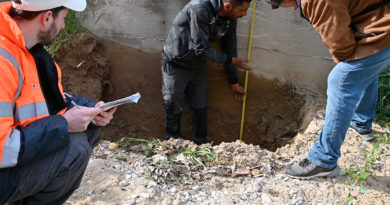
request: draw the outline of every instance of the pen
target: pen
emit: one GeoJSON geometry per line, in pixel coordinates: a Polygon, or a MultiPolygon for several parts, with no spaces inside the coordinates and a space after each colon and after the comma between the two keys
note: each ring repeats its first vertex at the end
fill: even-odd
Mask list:
{"type": "Polygon", "coordinates": [[[78,105],[71,99],[72,96],[66,93],[64,93],[64,96],[70,101],[72,105],[76,107],[78,109],[80,109],[78,105]]]}
{"type": "Polygon", "coordinates": [[[80,109],[78,105],[72,100],[71,99],[71,103],[78,109],[80,109]]]}

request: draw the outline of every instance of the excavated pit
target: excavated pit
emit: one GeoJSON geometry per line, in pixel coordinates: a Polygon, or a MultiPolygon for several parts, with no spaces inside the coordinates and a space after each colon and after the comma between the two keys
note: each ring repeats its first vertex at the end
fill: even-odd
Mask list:
{"type": "MultiPolygon", "coordinates": [[[[141,98],[138,104],[123,105],[118,108],[115,118],[110,125],[104,128],[103,139],[116,141],[124,137],[147,138],[155,138],[164,139],[164,114],[161,93],[161,74],[160,63],[161,53],[150,54],[106,39],[94,40],[76,39],[68,50],[68,55],[62,55],[66,60],[59,59],[64,75],[64,81],[69,81],[73,83],[64,83],[64,89],[72,94],[88,96],[96,100],[100,98],[109,101],[124,97],[137,92],[141,93],[141,98]],[[95,93],[99,90],[103,92],[102,97],[95,93]],[[101,83],[95,82],[95,78],[101,79],[101,83]],[[75,66],[84,61],[83,66],[75,66]],[[107,67],[109,67],[109,73],[107,76],[107,67]]],[[[259,145],[263,148],[274,151],[288,143],[305,125],[304,118],[308,110],[303,96],[297,93],[296,88],[290,85],[282,83],[276,80],[271,80],[250,75],[249,79],[243,142],[259,145]]],[[[215,144],[236,141],[239,137],[242,108],[242,104],[236,101],[228,83],[222,66],[211,63],[207,65],[208,83],[209,87],[207,108],[208,118],[208,137],[215,144]]],[[[184,139],[191,139],[191,117],[188,105],[186,104],[182,119],[182,132],[184,139]]],[[[244,73],[240,72],[240,83],[244,82],[244,73]]]]}

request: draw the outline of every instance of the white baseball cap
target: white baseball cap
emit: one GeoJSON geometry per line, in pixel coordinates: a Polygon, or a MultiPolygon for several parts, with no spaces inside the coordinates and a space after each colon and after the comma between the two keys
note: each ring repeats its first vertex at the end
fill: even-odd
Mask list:
{"type": "Polygon", "coordinates": [[[63,6],[69,9],[76,11],[82,11],[86,8],[87,2],[86,4],[86,0],[21,0],[21,4],[16,4],[18,3],[13,2],[13,6],[16,8],[20,10],[29,11],[44,11],[63,6]]]}

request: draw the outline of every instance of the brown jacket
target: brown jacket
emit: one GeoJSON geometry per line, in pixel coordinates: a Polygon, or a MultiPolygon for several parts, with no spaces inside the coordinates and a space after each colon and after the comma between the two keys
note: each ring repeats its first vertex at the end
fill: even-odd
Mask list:
{"type": "Polygon", "coordinates": [[[324,43],[328,48],[336,63],[346,60],[351,61],[367,57],[375,54],[385,49],[390,46],[390,3],[384,6],[375,10],[358,17],[352,18],[367,7],[382,1],[380,0],[301,0],[302,13],[311,23],[322,39],[324,43]],[[353,31],[349,25],[353,24],[358,32],[353,31]]]}

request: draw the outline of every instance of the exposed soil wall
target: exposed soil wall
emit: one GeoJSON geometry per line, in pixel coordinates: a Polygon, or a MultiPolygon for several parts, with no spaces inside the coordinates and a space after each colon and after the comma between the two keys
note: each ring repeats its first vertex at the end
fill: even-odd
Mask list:
{"type": "MultiPolygon", "coordinates": [[[[106,91],[104,98],[108,101],[127,96],[133,93],[140,92],[142,97],[138,104],[121,106],[118,110],[117,126],[122,127],[115,133],[109,133],[111,139],[116,140],[129,135],[135,137],[149,137],[164,138],[164,114],[161,93],[161,73],[160,66],[161,54],[150,54],[107,40],[102,40],[104,46],[98,52],[107,58],[111,67],[109,78],[111,87],[106,91]],[[127,126],[122,125],[125,122],[127,126]]],[[[283,145],[296,135],[302,123],[304,100],[296,91],[294,87],[275,80],[270,80],[250,75],[244,134],[244,141],[248,143],[259,144],[268,149],[274,150],[278,147],[283,145]]],[[[210,63],[207,67],[209,89],[208,94],[208,136],[216,144],[235,141],[239,138],[242,104],[234,100],[233,94],[228,84],[222,66],[210,63]]],[[[182,122],[182,131],[185,139],[191,139],[192,119],[187,105],[184,111],[182,122]]],[[[244,82],[244,73],[240,73],[241,83],[244,82]]]]}
{"type": "MultiPolygon", "coordinates": [[[[112,123],[104,129],[104,138],[115,142],[123,137],[164,138],[164,113],[161,94],[161,72],[160,67],[161,53],[152,54],[128,47],[112,41],[102,39],[98,41],[94,38],[81,35],[75,38],[68,49],[63,49],[56,55],[63,70],[63,79],[65,91],[73,95],[87,96],[97,101],[102,99],[109,101],[124,97],[137,92],[141,92],[141,98],[138,104],[131,104],[120,106],[112,123]]],[[[290,85],[284,84],[276,80],[270,80],[250,75],[249,81],[243,140],[248,143],[259,145],[268,149],[273,150],[289,142],[297,133],[301,126],[305,110],[303,108],[305,103],[302,96],[296,93],[296,89],[290,85]]],[[[210,63],[207,67],[209,89],[208,94],[208,137],[216,144],[235,141],[239,138],[242,104],[235,100],[221,65],[210,63]]],[[[185,139],[191,139],[192,119],[187,104],[184,110],[182,121],[182,132],[185,139]]],[[[240,81],[244,82],[244,73],[240,73],[240,81]]]]}
{"type": "Polygon", "coordinates": [[[96,38],[82,34],[75,37],[70,44],[69,47],[63,46],[56,54],[55,59],[61,67],[62,73],[62,80],[64,91],[72,95],[88,97],[96,101],[101,100],[104,87],[109,85],[108,77],[109,71],[109,67],[107,63],[107,59],[98,54],[97,51],[99,47],[99,44],[96,38]]]}

